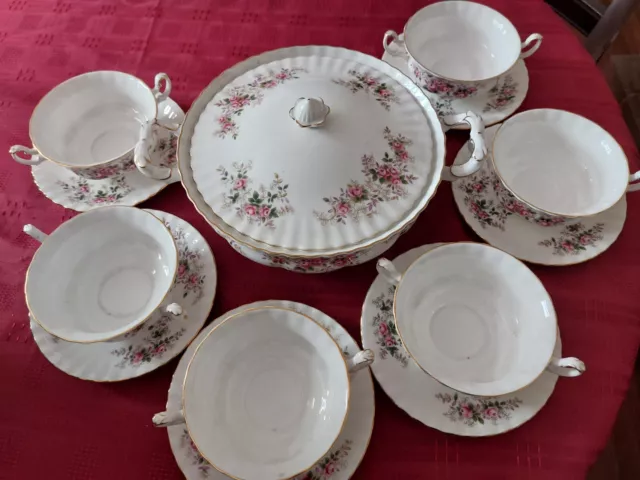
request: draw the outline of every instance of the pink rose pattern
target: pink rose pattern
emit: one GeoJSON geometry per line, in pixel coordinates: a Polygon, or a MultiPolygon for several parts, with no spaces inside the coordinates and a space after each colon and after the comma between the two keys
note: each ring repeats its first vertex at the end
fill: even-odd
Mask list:
{"type": "MultiPolygon", "coordinates": [[[[137,170],[132,160],[126,169],[116,176],[99,180],[92,180],[72,174],[68,181],[59,181],[55,183],[60,186],[67,196],[68,201],[73,205],[83,205],[91,207],[121,204],[133,190],[128,181],[127,175],[137,170]]],[[[161,165],[172,166],[176,163],[176,138],[172,137],[161,139],[157,142],[154,155],[162,155],[161,165]]]]}
{"type": "Polygon", "coordinates": [[[395,287],[390,287],[387,292],[380,295],[372,300],[373,305],[375,306],[377,311],[372,322],[376,339],[376,344],[380,347],[379,356],[383,360],[389,357],[393,358],[399,362],[403,367],[407,367],[409,359],[397,331],[393,315],[393,300],[395,287]]]}
{"type": "Polygon", "coordinates": [[[172,333],[171,323],[175,320],[171,314],[164,314],[156,321],[147,326],[143,325],[143,329],[145,336],[140,344],[131,343],[127,346],[112,350],[111,354],[122,360],[115,364],[116,368],[136,367],[162,357],[183,335],[187,329],[182,328],[172,333]]]}
{"type": "Polygon", "coordinates": [[[369,94],[373,95],[374,99],[388,111],[389,111],[392,103],[399,103],[399,100],[393,88],[386,83],[381,81],[367,73],[361,73],[354,70],[349,70],[348,74],[355,78],[348,80],[339,79],[332,82],[346,87],[350,89],[352,93],[357,93],[360,91],[364,91],[369,94]]]}
{"type": "Polygon", "coordinates": [[[257,223],[265,227],[274,229],[277,218],[290,214],[294,211],[287,197],[287,192],[289,185],[284,183],[283,179],[275,172],[273,182],[267,188],[262,185],[257,189],[251,188],[251,180],[247,174],[252,167],[252,163],[233,163],[233,174],[221,165],[217,170],[220,174],[221,181],[228,186],[228,190],[223,193],[223,208],[235,208],[237,215],[251,223],[257,223]]]}
{"type": "Polygon", "coordinates": [[[496,426],[500,421],[511,418],[512,412],[519,408],[524,401],[516,397],[505,399],[484,397],[464,396],[455,391],[454,393],[439,393],[434,396],[444,404],[448,405],[448,410],[442,414],[453,422],[462,422],[467,426],[472,427],[478,424],[484,425],[487,421],[496,426]]]}
{"type": "Polygon", "coordinates": [[[457,181],[458,189],[465,192],[464,203],[483,228],[494,227],[504,231],[506,219],[511,215],[516,214],[535,224],[546,227],[564,223],[563,219],[551,217],[540,213],[528,207],[506,190],[493,170],[488,173],[485,168],[470,177],[457,181]],[[488,198],[492,192],[495,196],[495,200],[488,198]]]}
{"type": "Polygon", "coordinates": [[[192,304],[197,303],[204,295],[204,286],[206,277],[204,264],[203,264],[200,250],[192,247],[184,230],[178,227],[173,227],[169,222],[165,222],[165,226],[171,231],[178,250],[178,266],[176,276],[175,285],[179,285],[183,289],[182,298],[185,299],[190,295],[193,297],[192,304]]]}
{"type": "MultiPolygon", "coordinates": [[[[439,116],[451,115],[466,110],[462,108],[454,108],[455,101],[474,97],[478,95],[479,83],[456,83],[431,75],[411,61],[410,66],[419,85],[427,94],[431,94],[430,99],[439,116]]],[[[518,85],[510,74],[498,79],[497,84],[487,92],[488,100],[483,109],[484,114],[491,111],[502,111],[511,105],[518,95],[518,85]]]]}
{"type": "Polygon", "coordinates": [[[102,180],[110,177],[114,177],[136,169],[134,162],[133,151],[115,163],[105,166],[103,165],[90,168],[82,168],[72,169],[73,172],[80,176],[90,180],[102,180]]]}
{"type": "Polygon", "coordinates": [[[239,128],[236,122],[236,117],[240,116],[246,107],[259,105],[263,99],[264,91],[275,87],[289,80],[299,78],[298,74],[307,70],[300,68],[287,69],[283,68],[278,72],[270,72],[266,75],[258,74],[253,81],[247,84],[231,88],[226,96],[215,102],[215,105],[223,110],[217,120],[219,129],[214,132],[219,138],[226,138],[229,134],[234,140],[238,138],[239,128]]]}
{"type": "MultiPolygon", "coordinates": [[[[302,474],[296,476],[291,480],[328,480],[348,466],[348,456],[351,450],[353,441],[349,440],[345,440],[342,444],[336,446],[323,458],[308,471],[302,474]]],[[[184,428],[181,437],[181,446],[185,451],[192,465],[198,469],[201,478],[208,478],[211,473],[215,471],[213,468],[200,453],[192,440],[186,428],[184,428]]]]}
{"type": "Polygon", "coordinates": [[[593,247],[604,238],[602,234],[604,227],[604,223],[598,223],[587,229],[582,222],[564,226],[564,227],[558,236],[538,242],[538,245],[551,248],[553,249],[553,254],[562,256],[571,255],[577,255],[587,249],[587,247],[593,247]]]}
{"type": "Polygon", "coordinates": [[[493,110],[499,111],[504,109],[511,104],[516,99],[518,84],[514,82],[512,75],[506,75],[501,85],[500,84],[500,80],[494,87],[489,90],[489,93],[491,100],[487,102],[483,110],[484,114],[493,110]]]}
{"type": "Polygon", "coordinates": [[[345,224],[348,217],[356,223],[361,216],[371,217],[377,214],[377,205],[381,202],[394,201],[406,197],[408,193],[407,186],[413,184],[418,177],[411,173],[410,166],[414,160],[407,150],[408,146],[412,145],[412,141],[400,134],[394,136],[387,126],[384,130],[384,136],[392,153],[385,152],[381,160],[377,161],[372,155],[364,154],[361,160],[364,180],[358,181],[352,179],[340,192],[337,196],[326,197],[322,200],[330,205],[327,212],[313,212],[322,225],[345,224]]]}
{"type": "Polygon", "coordinates": [[[305,258],[291,258],[263,253],[263,260],[270,262],[274,266],[284,267],[289,270],[304,273],[324,273],[339,269],[347,266],[351,266],[359,264],[360,251],[355,253],[333,257],[318,257],[309,259],[305,258]]]}

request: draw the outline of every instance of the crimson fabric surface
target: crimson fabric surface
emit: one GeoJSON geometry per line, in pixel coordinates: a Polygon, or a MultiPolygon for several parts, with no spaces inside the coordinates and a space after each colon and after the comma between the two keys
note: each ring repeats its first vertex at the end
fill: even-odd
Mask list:
{"type": "MultiPolygon", "coordinates": [[[[410,15],[429,1],[379,0],[2,0],[0,7],[0,146],[5,151],[14,143],[28,144],[28,120],[33,107],[48,90],[71,76],[100,68],[127,71],[150,83],[158,71],[166,71],[173,80],[173,96],[185,109],[217,74],[246,57],[280,47],[310,44],[340,45],[380,57],[382,34],[389,28],[400,30],[410,15]]],[[[618,241],[603,255],[586,263],[569,267],[532,267],[552,296],[558,314],[565,354],[578,356],[586,362],[589,371],[578,379],[560,379],[552,397],[540,414],[520,428],[500,436],[476,439],[457,437],[435,431],[408,417],[376,386],[376,419],[370,447],[354,479],[483,478],[567,479],[582,478],[606,442],[629,381],[640,339],[640,194],[629,195],[627,224],[618,241]]],[[[65,375],[46,361],[31,337],[23,291],[24,274],[38,244],[21,232],[23,224],[32,223],[47,232],[76,214],[49,201],[35,187],[29,169],[5,157],[0,164],[0,479],[181,479],[165,431],[151,427],[151,415],[163,409],[176,360],[144,377],[120,383],[91,383],[65,375]]],[[[308,276],[258,265],[240,256],[210,228],[188,200],[180,184],[173,185],[142,205],[179,215],[200,230],[212,246],[219,270],[219,286],[211,318],[245,303],[268,299],[290,299],[319,308],[340,322],[358,340],[361,307],[365,293],[376,274],[373,262],[328,274],[308,276]]],[[[542,107],[562,108],[585,116],[602,125],[623,145],[633,169],[638,169],[638,155],[609,88],[577,38],[542,0],[485,0],[512,20],[523,37],[535,31],[545,35],[541,49],[527,61],[531,87],[521,110],[542,107]]],[[[424,243],[478,240],[456,212],[450,186],[443,184],[416,224],[388,253],[392,256],[424,243]]],[[[449,162],[465,140],[464,132],[451,132],[446,137],[449,162]]]]}

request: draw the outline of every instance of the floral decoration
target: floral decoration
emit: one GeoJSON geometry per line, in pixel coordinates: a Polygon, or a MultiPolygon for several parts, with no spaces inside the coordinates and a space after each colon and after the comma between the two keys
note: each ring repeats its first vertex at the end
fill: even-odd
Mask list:
{"type": "Polygon", "coordinates": [[[273,265],[283,267],[287,269],[304,273],[322,273],[332,271],[347,266],[351,266],[359,264],[360,251],[356,253],[332,257],[299,258],[295,258],[267,254],[263,253],[263,260],[267,261],[273,265]]]}
{"type": "Polygon", "coordinates": [[[98,183],[94,180],[89,180],[85,178],[78,176],[67,181],[60,181],[56,182],[68,196],[68,200],[73,203],[83,203],[92,206],[96,206],[109,205],[117,203],[123,199],[134,190],[129,184],[125,175],[119,175],[98,183]]]}
{"type": "Polygon", "coordinates": [[[361,73],[354,70],[349,70],[348,74],[355,78],[348,80],[333,80],[334,83],[344,86],[350,89],[352,93],[356,93],[360,91],[364,91],[372,95],[379,104],[389,111],[392,103],[399,103],[399,100],[393,88],[386,83],[381,81],[367,73],[361,73]]]}
{"type": "MultiPolygon", "coordinates": [[[[325,480],[331,478],[343,469],[347,467],[347,458],[351,449],[352,440],[346,440],[338,447],[333,449],[312,468],[308,471],[295,477],[294,480],[325,480]]],[[[181,446],[186,449],[188,458],[193,466],[196,466],[200,474],[201,478],[208,478],[212,470],[212,466],[207,461],[200,453],[190,437],[185,427],[181,436],[181,446]]]]}
{"type": "Polygon", "coordinates": [[[384,128],[384,136],[392,153],[385,152],[380,161],[375,160],[374,156],[366,153],[361,159],[365,180],[360,182],[352,179],[340,192],[337,196],[326,197],[322,200],[329,204],[329,210],[325,212],[313,212],[322,225],[345,223],[348,218],[356,222],[363,216],[370,217],[377,214],[377,205],[381,202],[392,201],[407,197],[408,192],[407,185],[413,184],[417,177],[410,172],[409,166],[413,163],[414,159],[407,151],[407,147],[412,145],[412,141],[400,134],[393,135],[388,127],[384,128]]]}
{"type": "Polygon", "coordinates": [[[493,87],[488,92],[491,99],[485,106],[483,110],[484,113],[494,110],[498,111],[502,110],[511,104],[516,97],[518,85],[513,79],[512,75],[506,75],[501,85],[499,82],[493,87]]]}
{"type": "Polygon", "coordinates": [[[377,344],[380,348],[380,358],[385,359],[391,357],[399,361],[403,368],[409,364],[409,359],[397,331],[393,313],[393,302],[395,287],[391,286],[386,293],[381,294],[371,301],[377,310],[372,323],[377,344]]]}
{"type": "Polygon", "coordinates": [[[464,197],[463,202],[479,223],[482,228],[493,227],[505,231],[505,221],[513,212],[505,209],[502,204],[491,199],[486,198],[489,188],[495,188],[496,184],[499,180],[496,175],[492,172],[488,174],[482,168],[479,172],[469,177],[462,179],[456,181],[458,189],[464,192],[464,197]]]}
{"type": "Polygon", "coordinates": [[[193,304],[197,303],[204,295],[204,285],[206,276],[204,272],[205,268],[202,259],[201,252],[197,249],[192,248],[184,230],[178,227],[172,227],[170,222],[165,221],[165,225],[171,232],[174,238],[178,251],[178,265],[175,284],[171,289],[175,289],[177,285],[181,286],[183,290],[182,298],[186,298],[190,293],[194,294],[193,304]]]}
{"type": "Polygon", "coordinates": [[[289,80],[299,78],[298,74],[307,71],[301,68],[286,69],[282,67],[278,72],[269,72],[265,75],[261,74],[257,75],[252,82],[244,85],[232,87],[225,96],[213,104],[222,109],[222,113],[218,118],[218,129],[214,133],[221,138],[226,138],[229,134],[235,140],[240,132],[236,121],[236,117],[240,116],[247,107],[259,105],[262,101],[264,97],[264,91],[275,87],[289,80]]]}
{"type": "Polygon", "coordinates": [[[145,363],[150,363],[152,360],[161,359],[167,351],[171,349],[174,345],[183,335],[187,329],[182,328],[172,333],[170,324],[175,318],[170,314],[163,314],[157,321],[151,322],[148,326],[145,324],[146,335],[140,344],[131,344],[111,351],[111,354],[122,359],[115,365],[117,368],[138,367],[145,363]]]}
{"type": "Polygon", "coordinates": [[[246,164],[234,162],[232,165],[235,173],[231,173],[221,165],[218,169],[222,182],[229,186],[228,192],[223,193],[224,198],[223,207],[228,208],[235,207],[238,216],[246,220],[250,223],[256,223],[269,228],[275,228],[274,220],[282,216],[290,214],[294,211],[289,202],[287,195],[288,186],[276,172],[274,175],[274,179],[268,188],[262,185],[256,189],[251,188],[252,181],[247,174],[252,167],[251,161],[246,164]]]}
{"type": "Polygon", "coordinates": [[[562,256],[569,255],[577,255],[584,251],[589,247],[595,247],[598,241],[600,241],[604,238],[602,234],[604,227],[604,223],[598,223],[587,229],[582,223],[574,223],[576,224],[567,225],[563,228],[558,237],[554,237],[538,242],[538,245],[551,248],[553,249],[553,254],[562,256]]]}
{"type": "Polygon", "coordinates": [[[351,449],[352,440],[346,440],[338,448],[334,448],[311,469],[305,473],[294,477],[295,480],[325,480],[331,478],[343,469],[347,467],[347,458],[351,449]]]}
{"type": "Polygon", "coordinates": [[[117,176],[136,169],[134,162],[134,156],[133,151],[116,161],[112,161],[107,164],[88,168],[72,168],[71,170],[78,175],[90,180],[100,180],[117,176]]]}
{"type": "Polygon", "coordinates": [[[545,215],[529,207],[518,199],[505,188],[500,180],[492,169],[489,174],[483,169],[477,173],[465,179],[458,180],[457,188],[465,193],[463,201],[475,218],[484,229],[488,226],[497,228],[504,231],[506,219],[511,215],[516,214],[529,221],[538,225],[546,227],[555,226],[564,222],[564,218],[545,215]],[[486,198],[490,195],[489,188],[493,190],[497,200],[486,198]]]}
{"type": "Polygon", "coordinates": [[[448,405],[448,410],[442,414],[453,422],[462,422],[466,425],[472,427],[478,424],[484,425],[487,421],[496,426],[499,421],[511,418],[511,413],[517,409],[524,402],[520,399],[515,397],[504,400],[493,398],[464,396],[456,393],[439,393],[434,396],[444,404],[448,405]]]}
{"type": "Polygon", "coordinates": [[[208,478],[212,468],[208,462],[200,453],[191,438],[187,429],[183,427],[183,431],[180,439],[181,445],[186,451],[187,456],[191,462],[192,465],[197,467],[199,473],[202,478],[208,478]]]}

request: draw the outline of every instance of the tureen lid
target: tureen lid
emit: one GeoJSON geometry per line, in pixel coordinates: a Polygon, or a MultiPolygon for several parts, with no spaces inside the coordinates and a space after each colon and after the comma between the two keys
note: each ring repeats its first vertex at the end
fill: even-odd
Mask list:
{"type": "Polygon", "coordinates": [[[179,148],[182,175],[194,179],[185,183],[188,193],[212,224],[238,241],[274,253],[291,252],[303,255],[341,253],[364,247],[387,237],[411,222],[427,204],[439,182],[444,160],[444,139],[437,116],[426,98],[408,78],[382,61],[360,53],[332,47],[297,47],[268,53],[234,67],[235,71],[223,74],[224,80],[212,82],[192,108],[184,125],[179,148]]]}

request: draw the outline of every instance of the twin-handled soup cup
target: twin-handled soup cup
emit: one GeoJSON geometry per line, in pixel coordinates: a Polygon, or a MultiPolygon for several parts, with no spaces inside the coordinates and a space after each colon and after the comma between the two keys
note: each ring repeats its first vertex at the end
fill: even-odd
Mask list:
{"type": "Polygon", "coordinates": [[[50,334],[69,342],[92,343],[118,339],[142,324],[159,308],[163,308],[170,314],[180,316],[183,309],[176,303],[164,305],[175,280],[178,254],[172,235],[163,223],[150,213],[133,207],[109,206],[83,213],[64,223],[48,236],[29,224],[24,231],[42,243],[33,258],[26,275],[25,290],[27,304],[33,320],[50,334]]]}
{"type": "Polygon", "coordinates": [[[508,210],[542,226],[548,226],[574,221],[598,214],[612,207],[628,192],[640,189],[640,184],[631,184],[640,179],[640,171],[630,175],[627,159],[622,148],[609,133],[593,122],[581,116],[566,111],[550,109],[538,109],[522,112],[512,117],[501,125],[494,138],[492,152],[492,166],[500,181],[497,191],[500,201],[508,210]]]}
{"type": "Polygon", "coordinates": [[[338,345],[324,328],[310,318],[292,310],[274,307],[264,307],[245,310],[228,318],[212,329],[198,346],[188,366],[183,386],[182,411],[155,414],[153,421],[158,426],[186,423],[189,434],[200,453],[219,471],[233,478],[271,480],[287,479],[306,471],[324,457],[339,435],[346,420],[350,398],[349,374],[373,363],[373,352],[367,349],[346,360],[338,345]]]}
{"type": "Polygon", "coordinates": [[[149,151],[155,146],[154,128],[160,128],[156,123],[159,103],[166,100],[171,90],[171,82],[165,73],[156,74],[153,90],[141,80],[126,73],[114,71],[96,71],[74,77],[58,85],[44,96],[33,111],[29,124],[29,134],[33,147],[14,145],[9,151],[14,160],[25,165],[36,165],[46,160],[51,161],[83,177],[94,180],[112,177],[136,168],[146,176],[160,180],[169,178],[172,172],[169,168],[151,164],[149,151]]]}
{"type": "Polygon", "coordinates": [[[467,394],[482,396],[496,396],[508,394],[528,386],[546,370],[564,376],[578,376],[585,370],[584,363],[575,358],[556,358],[552,357],[557,335],[557,320],[551,299],[538,278],[520,261],[498,249],[478,243],[452,243],[437,247],[424,254],[411,264],[404,274],[400,274],[389,260],[381,259],[378,264],[378,270],[389,283],[396,286],[393,309],[397,330],[408,353],[423,370],[444,385],[467,394]]]}
{"type": "Polygon", "coordinates": [[[389,30],[384,34],[383,45],[388,53],[394,56],[408,57],[408,68],[411,78],[424,89],[443,98],[465,98],[477,95],[486,95],[497,83],[500,77],[509,71],[519,60],[532,55],[539,47],[543,37],[536,33],[531,35],[522,43],[518,32],[509,20],[498,12],[484,5],[468,1],[447,1],[429,5],[416,12],[405,25],[403,41],[394,30],[389,30]]]}

